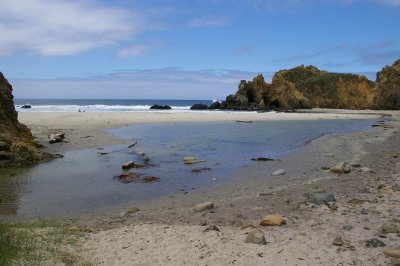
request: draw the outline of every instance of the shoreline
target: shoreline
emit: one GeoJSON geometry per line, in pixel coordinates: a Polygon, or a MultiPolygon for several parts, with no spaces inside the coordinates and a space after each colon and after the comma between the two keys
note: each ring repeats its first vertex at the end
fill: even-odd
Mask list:
{"type": "MultiPolygon", "coordinates": [[[[82,231],[91,232],[83,245],[87,257],[99,264],[133,264],[131,254],[135,253],[135,263],[182,265],[187,264],[227,264],[235,259],[238,266],[248,263],[271,265],[283,264],[298,265],[322,264],[328,265],[359,260],[367,265],[385,264],[389,261],[382,253],[383,248],[368,249],[360,242],[373,238],[379,238],[380,225],[385,222],[392,222],[398,218],[397,214],[393,215],[389,211],[400,199],[399,191],[389,191],[398,176],[393,174],[395,158],[388,159],[388,151],[395,153],[396,144],[400,144],[400,139],[395,133],[400,129],[398,112],[378,112],[393,116],[389,129],[378,127],[365,132],[325,135],[312,141],[303,147],[278,161],[265,163],[259,162],[238,172],[236,178],[227,184],[218,185],[212,188],[158,198],[153,200],[130,202],[126,207],[139,207],[139,212],[121,215],[122,210],[107,214],[84,217],[64,222],[79,226],[82,231]],[[324,205],[310,205],[304,203],[304,194],[317,189],[333,191],[337,201],[338,210],[334,212],[324,205]],[[325,171],[320,168],[333,165],[340,161],[357,161],[363,166],[371,167],[372,172],[363,173],[357,168],[347,175],[336,175],[325,171]],[[262,246],[244,243],[244,239],[251,228],[240,229],[249,224],[263,230],[269,244],[262,246]],[[258,221],[268,213],[280,213],[287,219],[287,225],[273,228],[258,226],[258,221]],[[192,213],[192,205],[207,201],[214,201],[215,208],[211,211],[192,213]],[[336,236],[341,236],[357,248],[352,250],[331,245],[336,236]],[[204,232],[203,221],[210,225],[216,225],[222,233],[204,232]],[[287,172],[285,176],[272,177],[270,173],[283,167],[287,172]],[[353,198],[362,198],[365,202],[356,206],[347,202],[353,198]],[[368,187],[371,192],[367,194],[359,194],[359,188],[368,187]],[[378,184],[385,184],[389,190],[377,190],[378,184]],[[345,225],[352,225],[354,229],[347,231],[341,228],[345,225]],[[368,214],[360,214],[360,208],[368,208],[368,214]],[[195,244],[201,243],[207,247],[199,249],[195,244]],[[176,254],[173,250],[178,250],[183,254],[176,254]],[[111,246],[111,239],[117,240],[111,246]]],[[[71,139],[93,132],[95,141],[79,141],[62,144],[55,148],[63,151],[86,145],[97,145],[96,140],[108,137],[102,129],[103,123],[92,121],[78,130],[72,127],[74,121],[80,125],[75,113],[51,115],[54,127],[72,130],[71,139]],[[64,115],[73,120],[65,123],[64,115]]],[[[334,113],[294,113],[284,114],[286,119],[315,119],[366,118],[362,111],[341,111],[334,113]]],[[[37,120],[20,114],[20,121],[31,127],[35,135],[49,129],[52,121],[35,128],[47,115],[39,115],[37,120]]],[[[150,117],[131,117],[118,115],[120,120],[104,124],[108,126],[123,126],[128,123],[138,123],[150,117]]],[[[246,119],[253,120],[267,118],[253,113],[238,116],[234,113],[223,119],[230,121],[246,119]]],[[[400,238],[390,234],[390,238],[383,239],[391,248],[400,238]]],[[[172,115],[163,117],[164,122],[174,122],[177,118],[172,115]]],[[[228,121],[215,116],[212,121],[228,121]]],[[[159,117],[150,121],[156,123],[163,119],[159,117]]],[[[84,119],[95,118],[86,113],[84,119]]],[[[272,119],[282,119],[282,114],[272,119]]],[[[101,142],[116,141],[111,138],[101,142]]],[[[179,119],[190,119],[189,115],[179,119]]]]}

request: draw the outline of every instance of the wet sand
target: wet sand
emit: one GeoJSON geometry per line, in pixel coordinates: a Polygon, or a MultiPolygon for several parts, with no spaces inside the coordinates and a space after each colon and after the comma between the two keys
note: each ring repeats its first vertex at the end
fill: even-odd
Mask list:
{"type": "MultiPolygon", "coordinates": [[[[393,173],[400,154],[399,112],[385,112],[394,116],[391,120],[367,132],[329,135],[316,139],[294,153],[278,161],[257,163],[254,167],[241,168],[232,182],[206,190],[195,190],[185,194],[181,193],[152,200],[127,203],[126,208],[94,216],[89,215],[66,221],[89,233],[77,253],[87,260],[102,265],[339,265],[386,265],[390,260],[381,253],[386,248],[398,247],[400,237],[396,234],[382,235],[381,226],[387,222],[400,226],[400,192],[396,191],[395,183],[400,181],[400,175],[393,173]],[[332,192],[336,199],[337,211],[325,205],[305,204],[305,194],[320,189],[332,192]],[[246,235],[252,227],[260,228],[264,233],[267,245],[245,244],[246,235]],[[275,227],[260,226],[259,222],[266,214],[281,214],[286,220],[286,225],[275,227]],[[361,165],[353,168],[349,174],[335,174],[323,169],[339,162],[349,162],[361,165]],[[195,204],[212,201],[215,207],[210,210],[195,213],[191,210],[195,204]],[[382,241],[387,247],[366,247],[366,240],[374,238],[382,241]],[[350,243],[340,246],[332,244],[338,236],[350,243]],[[287,174],[280,176],[271,176],[276,169],[285,169],[287,174]],[[208,225],[216,225],[220,231],[203,232],[208,225]],[[128,207],[138,207],[139,211],[127,214],[128,207]],[[360,167],[368,167],[372,172],[362,172],[360,167]],[[351,199],[363,200],[358,202],[351,199]]],[[[68,143],[53,144],[49,149],[55,153],[82,147],[94,147],[122,142],[104,132],[103,128],[118,127],[135,123],[186,121],[221,121],[279,119],[316,119],[367,118],[370,111],[348,111],[314,110],[314,113],[267,114],[263,113],[140,113],[19,113],[20,121],[28,125],[38,140],[44,142],[49,132],[60,130],[66,132],[68,143]]]]}

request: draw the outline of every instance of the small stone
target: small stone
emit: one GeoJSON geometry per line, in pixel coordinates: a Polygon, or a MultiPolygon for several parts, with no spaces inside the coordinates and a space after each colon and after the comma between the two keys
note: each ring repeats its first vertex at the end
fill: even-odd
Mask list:
{"type": "Polygon", "coordinates": [[[251,231],[247,234],[247,236],[245,240],[246,243],[249,243],[261,245],[265,245],[266,243],[265,237],[263,231],[259,229],[255,229],[251,231]]]}
{"type": "Polygon", "coordinates": [[[283,169],[278,169],[280,170],[276,170],[276,171],[272,173],[272,176],[277,176],[286,174],[286,171],[283,169]]]}
{"type": "Polygon", "coordinates": [[[346,174],[351,172],[351,168],[350,165],[346,164],[344,164],[343,168],[343,172],[346,173],[346,174]]]}
{"type": "Polygon", "coordinates": [[[361,165],[359,161],[357,160],[352,160],[349,164],[351,165],[349,166],[356,167],[360,167],[361,165]]]}
{"type": "Polygon", "coordinates": [[[365,201],[357,198],[352,198],[354,199],[351,199],[347,202],[348,204],[359,205],[363,204],[365,201]]]}
{"type": "Polygon", "coordinates": [[[363,207],[360,211],[361,214],[367,215],[368,213],[368,209],[364,208],[363,207]]]}
{"type": "Polygon", "coordinates": [[[400,259],[400,248],[397,248],[393,249],[387,249],[383,251],[384,254],[388,256],[396,259],[400,259]]]}
{"type": "Polygon", "coordinates": [[[210,209],[214,207],[214,204],[211,202],[205,202],[207,203],[202,203],[195,206],[194,205],[193,211],[196,212],[200,212],[205,210],[210,209]]]}
{"type": "Polygon", "coordinates": [[[396,181],[392,187],[392,190],[395,191],[400,191],[400,181],[396,181]]]}
{"type": "Polygon", "coordinates": [[[307,201],[310,203],[319,205],[324,204],[330,202],[335,202],[336,200],[333,194],[334,193],[322,191],[315,191],[317,192],[312,192],[308,194],[307,195],[307,201]]]}
{"type": "Polygon", "coordinates": [[[206,226],[208,224],[206,220],[201,220],[203,221],[200,221],[199,225],[202,226],[206,226]]]}
{"type": "Polygon", "coordinates": [[[370,189],[366,187],[367,188],[362,188],[358,190],[359,193],[363,193],[367,194],[371,193],[370,189]]]}
{"type": "Polygon", "coordinates": [[[400,174],[400,162],[396,162],[395,168],[394,171],[395,174],[400,174]]]}
{"type": "Polygon", "coordinates": [[[120,213],[119,212],[119,217],[123,218],[128,216],[128,212],[124,211],[120,213]]]}
{"type": "Polygon", "coordinates": [[[361,172],[366,173],[370,173],[371,171],[371,169],[367,167],[361,167],[360,170],[361,172]]]}
{"type": "Polygon", "coordinates": [[[388,223],[383,225],[382,225],[381,229],[383,234],[396,233],[400,232],[399,231],[399,230],[397,226],[393,224],[388,223]]]}
{"type": "Polygon", "coordinates": [[[342,227],[344,230],[348,230],[349,231],[353,229],[353,226],[351,225],[345,225],[342,227]]]}
{"type": "Polygon", "coordinates": [[[332,153],[326,153],[325,156],[328,157],[334,157],[336,156],[332,153]]]}
{"type": "Polygon", "coordinates": [[[127,209],[127,212],[130,213],[134,213],[139,211],[141,210],[137,207],[131,207],[127,209]]]}
{"type": "Polygon", "coordinates": [[[67,227],[67,230],[71,232],[79,232],[80,230],[81,229],[77,226],[71,226],[67,227]]]}
{"type": "Polygon", "coordinates": [[[345,163],[343,162],[341,162],[339,163],[334,166],[330,167],[330,172],[338,174],[340,174],[344,173],[344,169],[345,163]]]}
{"type": "Polygon", "coordinates": [[[214,225],[211,225],[209,226],[203,230],[203,232],[214,231],[220,232],[218,231],[220,231],[218,227],[214,225]]]}
{"type": "Polygon", "coordinates": [[[197,160],[196,157],[184,157],[183,159],[185,164],[194,164],[204,162],[206,162],[206,160],[197,160]]]}
{"type": "Polygon", "coordinates": [[[385,247],[386,245],[385,243],[377,239],[370,239],[366,241],[366,247],[371,247],[375,248],[380,247],[385,247]]]}
{"type": "Polygon", "coordinates": [[[122,169],[128,169],[133,168],[135,164],[134,161],[129,161],[127,162],[122,165],[122,169]]]}
{"type": "Polygon", "coordinates": [[[266,216],[260,221],[260,225],[267,226],[279,226],[285,224],[286,224],[286,222],[284,218],[281,215],[277,214],[271,214],[266,216]]]}
{"type": "Polygon", "coordinates": [[[344,240],[340,237],[336,237],[333,242],[332,244],[334,245],[341,246],[344,244],[344,240]]]}

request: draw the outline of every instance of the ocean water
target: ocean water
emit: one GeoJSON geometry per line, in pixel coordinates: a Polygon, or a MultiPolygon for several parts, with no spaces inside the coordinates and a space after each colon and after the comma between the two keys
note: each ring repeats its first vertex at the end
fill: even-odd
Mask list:
{"type": "Polygon", "coordinates": [[[66,152],[64,158],[24,169],[0,169],[0,216],[44,217],[78,215],[84,213],[119,208],[135,200],[144,200],[164,195],[188,193],[197,189],[206,189],[211,186],[228,182],[233,179],[238,169],[254,164],[251,158],[261,157],[280,158],[305,145],[308,141],[328,133],[339,133],[363,131],[368,130],[373,121],[369,120],[316,120],[314,121],[268,121],[248,123],[226,122],[188,123],[189,122],[134,125],[116,129],[107,129],[108,132],[131,143],[138,142],[134,147],[128,148],[128,144],[103,147],[99,149],[88,149],[66,152]],[[140,174],[160,177],[159,182],[147,184],[139,183],[122,183],[112,177],[122,173],[121,165],[125,162],[132,160],[140,162],[142,152],[149,156],[152,167],[134,170],[140,174]],[[193,165],[185,165],[182,158],[186,156],[193,156],[206,162],[193,165]],[[192,170],[206,167],[212,170],[193,174],[192,170]],[[107,155],[98,155],[101,151],[107,155]]]}
{"type": "Polygon", "coordinates": [[[155,104],[162,105],[168,105],[172,107],[172,109],[167,111],[180,112],[189,111],[191,106],[197,103],[203,103],[209,105],[214,101],[212,100],[135,100],[113,99],[15,99],[14,102],[17,111],[22,112],[78,112],[79,110],[87,112],[136,112],[159,111],[161,110],[150,110],[150,107],[155,104]],[[20,107],[25,104],[29,104],[33,108],[25,109],[20,107]]]}

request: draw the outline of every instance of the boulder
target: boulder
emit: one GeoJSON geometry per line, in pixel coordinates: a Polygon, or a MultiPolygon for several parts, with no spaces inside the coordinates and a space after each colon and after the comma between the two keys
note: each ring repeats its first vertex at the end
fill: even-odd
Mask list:
{"type": "Polygon", "coordinates": [[[200,103],[196,104],[193,104],[195,105],[191,106],[190,110],[206,110],[208,109],[208,105],[200,103]]]}
{"type": "Polygon", "coordinates": [[[21,106],[21,108],[26,109],[30,109],[32,106],[28,104],[25,104],[21,106]]]}
{"type": "Polygon", "coordinates": [[[54,158],[55,157],[38,149],[39,145],[33,140],[33,137],[29,129],[18,121],[18,114],[15,109],[12,92],[12,87],[0,71],[0,144],[0,150],[4,152],[0,161],[0,167],[3,167],[13,165],[28,165],[54,158]]]}
{"type": "Polygon", "coordinates": [[[215,101],[210,105],[209,109],[214,109],[212,110],[219,109],[221,104],[219,101],[215,101]]]}
{"type": "Polygon", "coordinates": [[[52,144],[59,142],[62,142],[65,138],[65,133],[59,133],[57,134],[53,134],[49,135],[49,143],[52,144]]]}
{"type": "Polygon", "coordinates": [[[154,104],[156,105],[153,105],[149,108],[153,110],[153,109],[158,110],[168,110],[172,109],[170,106],[166,105],[162,105],[154,104]]]}

